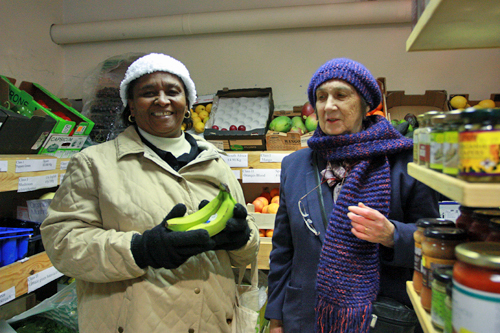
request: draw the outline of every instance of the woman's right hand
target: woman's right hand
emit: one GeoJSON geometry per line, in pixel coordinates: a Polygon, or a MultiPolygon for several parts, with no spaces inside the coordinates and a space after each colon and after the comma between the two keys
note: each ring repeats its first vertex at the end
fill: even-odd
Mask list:
{"type": "Polygon", "coordinates": [[[283,322],[280,320],[274,319],[270,319],[270,333],[284,333],[283,326],[283,322]]]}

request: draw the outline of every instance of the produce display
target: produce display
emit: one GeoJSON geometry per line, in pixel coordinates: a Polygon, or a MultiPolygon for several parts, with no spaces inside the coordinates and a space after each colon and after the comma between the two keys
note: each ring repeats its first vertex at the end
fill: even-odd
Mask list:
{"type": "Polygon", "coordinates": [[[318,123],[317,117],[312,107],[308,101],[302,107],[300,116],[293,116],[293,117],[282,115],[274,118],[269,125],[269,130],[272,131],[284,133],[298,133],[300,136],[309,132],[313,132],[317,127],[318,123]]]}
{"type": "MultiPolygon", "coordinates": [[[[450,99],[449,103],[452,109],[464,109],[470,107],[471,107],[468,100],[465,96],[459,95],[455,95],[450,99]]],[[[481,109],[484,108],[495,108],[496,106],[495,102],[493,100],[489,99],[485,99],[480,101],[472,107],[476,108],[481,109]]]]}
{"type": "MultiPolygon", "coordinates": [[[[205,129],[205,125],[206,123],[210,118],[211,113],[212,109],[212,103],[207,103],[205,104],[199,104],[195,106],[194,105],[194,109],[191,109],[191,119],[193,122],[193,129],[194,129],[196,133],[203,133],[205,129]]],[[[185,124],[183,124],[183,128],[181,129],[185,130],[185,124]]]]}
{"type": "Polygon", "coordinates": [[[11,325],[17,333],[74,333],[77,332],[56,322],[50,319],[36,316],[33,316],[11,325]]]}
{"type": "MultiPolygon", "coordinates": [[[[269,214],[276,214],[278,210],[279,206],[279,188],[274,188],[269,191],[267,188],[252,202],[256,213],[269,214]]],[[[259,229],[259,233],[260,237],[272,237],[274,229],[259,229]]]]}
{"type": "Polygon", "coordinates": [[[236,201],[228,191],[227,185],[222,184],[218,195],[201,209],[194,213],[186,216],[173,218],[166,221],[166,226],[167,228],[174,231],[188,231],[202,229],[207,230],[207,231],[211,237],[222,231],[225,227],[227,222],[233,215],[233,211],[236,201]]]}
{"type": "Polygon", "coordinates": [[[218,102],[217,109],[215,114],[212,128],[217,130],[226,131],[249,131],[260,128],[265,128],[269,112],[269,97],[239,97],[235,98],[221,97],[218,102]]]}

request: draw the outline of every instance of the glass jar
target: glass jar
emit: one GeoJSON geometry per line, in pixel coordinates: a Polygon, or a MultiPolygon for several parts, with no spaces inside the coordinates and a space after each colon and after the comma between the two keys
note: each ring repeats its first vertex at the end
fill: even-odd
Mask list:
{"type": "Polygon", "coordinates": [[[490,242],[500,242],[500,218],[491,218],[489,224],[490,231],[488,235],[488,236],[485,241],[490,242]]]}
{"type": "Polygon", "coordinates": [[[491,219],[496,217],[500,217],[500,210],[496,209],[478,209],[473,212],[472,216],[473,222],[468,231],[468,235],[469,241],[473,242],[480,241],[485,241],[490,233],[490,229],[489,224],[491,219]]]}
{"type": "Polygon", "coordinates": [[[476,210],[480,208],[476,207],[471,207],[460,205],[462,206],[459,206],[460,215],[458,217],[455,222],[457,228],[463,229],[468,231],[473,222],[472,215],[475,209],[476,210]]]}
{"type": "Polygon", "coordinates": [[[455,227],[455,223],[451,220],[440,218],[422,218],[417,220],[416,224],[417,228],[413,235],[415,243],[414,250],[414,268],[413,279],[412,279],[414,288],[417,294],[420,294],[422,286],[422,246],[421,244],[424,237],[424,230],[429,227],[455,227]]]}
{"type": "Polygon", "coordinates": [[[439,114],[431,117],[431,123],[432,125],[430,133],[430,143],[429,168],[442,173],[443,167],[443,153],[444,133],[443,128],[445,116],[444,114],[439,114]]]}
{"type": "Polygon", "coordinates": [[[424,114],[424,126],[421,130],[419,136],[419,164],[424,166],[429,167],[430,159],[430,133],[432,128],[431,119],[432,117],[437,115],[442,112],[436,111],[429,111],[424,114]]]}
{"type": "Polygon", "coordinates": [[[433,271],[432,293],[431,308],[431,322],[434,328],[439,331],[443,331],[444,330],[446,311],[445,299],[446,297],[446,288],[448,284],[452,281],[452,275],[453,271],[452,267],[439,267],[433,271]]]}
{"type": "Polygon", "coordinates": [[[457,176],[458,172],[459,158],[459,153],[458,132],[462,118],[461,117],[461,110],[452,110],[454,111],[447,112],[446,115],[443,127],[444,138],[443,147],[443,152],[444,156],[443,161],[443,173],[452,176],[457,176]]]}
{"type": "Polygon", "coordinates": [[[422,276],[421,303],[423,308],[429,313],[431,309],[432,292],[431,288],[433,279],[432,275],[432,271],[440,267],[449,267],[453,266],[456,260],[455,255],[455,247],[460,244],[466,241],[467,235],[465,230],[456,228],[438,227],[425,228],[424,234],[424,238],[422,242],[422,276]]]}
{"type": "Polygon", "coordinates": [[[500,305],[500,244],[491,242],[471,242],[458,245],[455,250],[457,259],[453,272],[452,324],[454,332],[500,332],[500,305]]]}
{"type": "Polygon", "coordinates": [[[468,108],[462,112],[462,118],[463,122],[459,129],[459,167],[458,178],[462,179],[469,182],[500,182],[500,159],[499,155],[500,139],[500,129],[498,125],[500,113],[499,109],[474,109],[468,108]]]}
{"type": "Polygon", "coordinates": [[[413,136],[413,161],[415,164],[419,164],[419,142],[420,138],[419,137],[421,130],[424,126],[425,125],[424,118],[424,114],[420,114],[418,115],[417,116],[417,121],[418,127],[414,129],[413,136]]]}
{"type": "Polygon", "coordinates": [[[443,333],[453,333],[452,326],[452,295],[453,283],[449,282],[446,287],[445,309],[445,312],[444,323],[445,321],[443,333]]]}

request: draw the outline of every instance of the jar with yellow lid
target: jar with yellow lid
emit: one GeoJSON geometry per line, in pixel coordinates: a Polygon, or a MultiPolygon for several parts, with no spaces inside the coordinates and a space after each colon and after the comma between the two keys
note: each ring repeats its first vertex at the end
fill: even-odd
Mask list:
{"type": "Polygon", "coordinates": [[[466,231],[462,229],[445,227],[431,227],[424,230],[424,238],[422,242],[422,276],[421,303],[423,308],[429,313],[431,309],[432,292],[431,288],[433,279],[432,275],[432,271],[440,267],[448,267],[453,266],[456,260],[455,255],[455,247],[460,244],[466,241],[467,237],[466,231]]]}
{"type": "Polygon", "coordinates": [[[459,152],[458,131],[462,120],[461,115],[462,110],[455,110],[445,113],[445,116],[443,128],[444,139],[443,144],[443,168],[442,173],[453,176],[457,176],[458,172],[459,160],[459,152]]]}
{"type": "Polygon", "coordinates": [[[446,312],[446,306],[445,302],[446,296],[446,287],[452,280],[453,267],[439,267],[433,271],[432,293],[431,308],[431,322],[434,328],[439,331],[444,331],[446,312]]]}
{"type": "Polygon", "coordinates": [[[488,182],[495,183],[500,182],[500,159],[499,155],[500,145],[500,109],[480,109],[468,108],[462,112],[461,116],[463,122],[459,129],[459,167],[458,178],[462,179],[469,182],[488,182]]]}
{"type": "Polygon", "coordinates": [[[474,210],[472,216],[473,222],[468,230],[468,237],[470,242],[479,241],[485,241],[490,233],[490,228],[489,224],[491,219],[500,217],[500,209],[486,209],[482,209],[474,210]]]}
{"type": "Polygon", "coordinates": [[[451,220],[440,218],[422,218],[417,220],[416,224],[417,228],[413,235],[415,244],[414,247],[414,271],[412,280],[414,288],[417,294],[420,294],[422,286],[422,243],[424,236],[424,229],[431,227],[448,227],[455,228],[455,223],[451,220]]]}
{"type": "Polygon", "coordinates": [[[431,125],[432,123],[430,134],[430,147],[429,164],[429,168],[442,173],[443,167],[443,154],[444,132],[443,130],[444,126],[445,114],[439,114],[431,117],[431,125]]]}
{"type": "Polygon", "coordinates": [[[500,332],[500,293],[500,243],[486,242],[471,242],[458,245],[455,249],[457,260],[453,270],[452,326],[454,332],[500,332]]]}

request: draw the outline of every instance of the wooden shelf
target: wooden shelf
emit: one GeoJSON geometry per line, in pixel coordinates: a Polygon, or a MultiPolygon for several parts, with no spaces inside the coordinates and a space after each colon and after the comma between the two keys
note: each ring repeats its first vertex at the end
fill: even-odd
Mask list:
{"type": "Polygon", "coordinates": [[[69,158],[64,159],[58,158],[52,156],[44,155],[0,155],[0,162],[7,161],[8,168],[6,172],[0,172],[0,192],[13,191],[17,191],[18,189],[19,178],[24,177],[46,176],[49,175],[58,174],[58,178],[60,174],[65,174],[66,170],[61,170],[61,162],[65,162],[69,161],[69,158]],[[46,159],[50,160],[57,159],[56,168],[53,170],[42,171],[24,172],[16,173],[16,162],[20,160],[43,160],[46,159]]]}
{"type": "Polygon", "coordinates": [[[420,181],[451,199],[456,201],[463,205],[471,207],[483,207],[487,208],[496,207],[500,207],[500,183],[470,183],[445,174],[440,173],[414,163],[408,163],[408,171],[409,175],[420,181]]]}
{"type": "Polygon", "coordinates": [[[258,255],[258,269],[267,270],[269,270],[269,263],[270,253],[272,249],[272,243],[271,238],[266,237],[264,238],[260,237],[260,247],[258,255]]]}
{"type": "Polygon", "coordinates": [[[430,0],[406,42],[406,51],[413,51],[438,50],[485,48],[496,48],[500,47],[500,1],[496,0],[430,0]]]}
{"type": "Polygon", "coordinates": [[[437,333],[436,329],[433,326],[431,320],[431,315],[423,308],[421,304],[420,297],[416,292],[413,287],[413,281],[406,281],[407,292],[411,301],[420,323],[424,332],[425,333],[437,333]]]}
{"type": "Polygon", "coordinates": [[[15,287],[15,294],[16,298],[27,293],[28,291],[28,277],[29,277],[44,270],[53,267],[46,253],[43,252],[29,257],[29,260],[21,262],[19,261],[0,268],[0,293],[4,292],[10,288],[15,287]]]}

